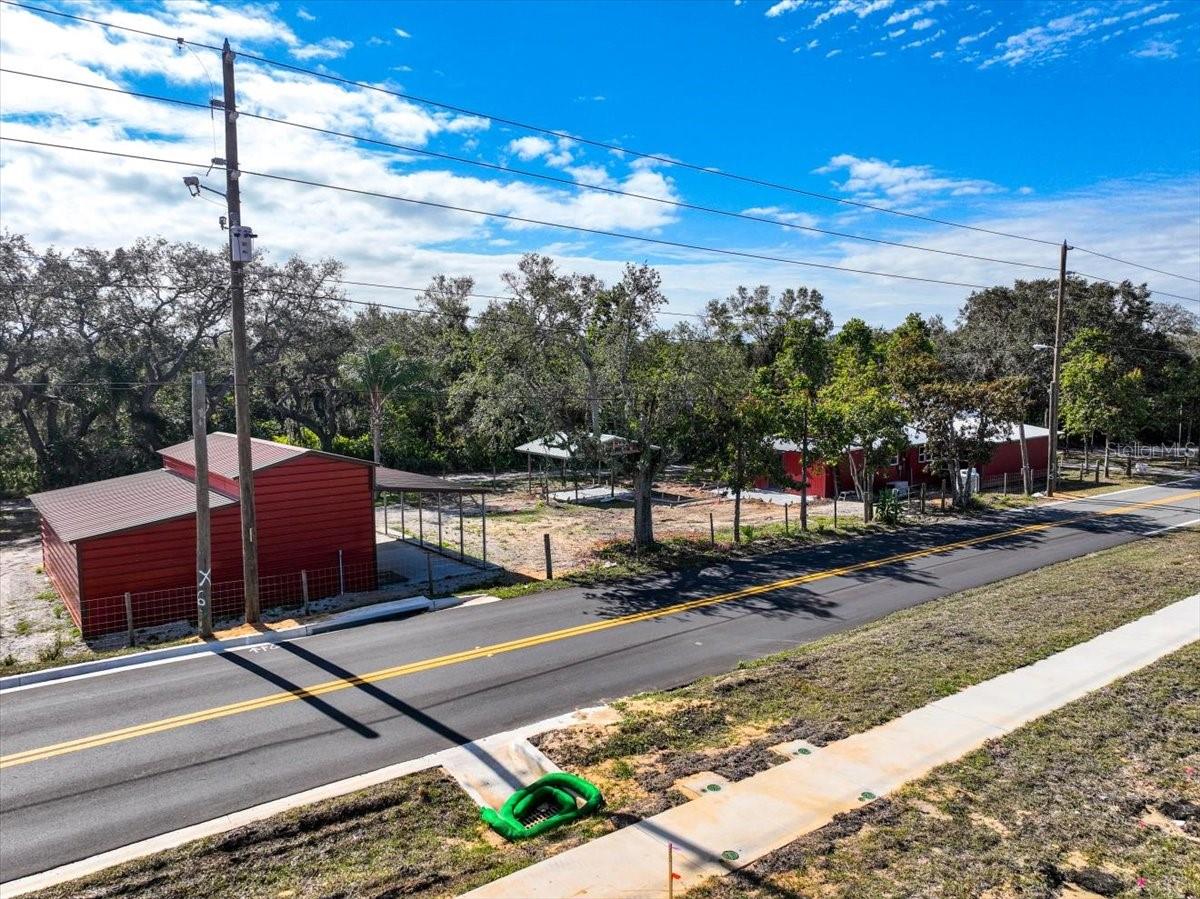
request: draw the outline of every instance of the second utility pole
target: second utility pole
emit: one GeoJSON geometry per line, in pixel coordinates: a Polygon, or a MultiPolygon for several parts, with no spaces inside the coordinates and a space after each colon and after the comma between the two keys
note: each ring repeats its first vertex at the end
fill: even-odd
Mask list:
{"type": "Polygon", "coordinates": [[[1065,296],[1067,252],[1069,248],[1065,239],[1061,247],[1058,291],[1057,296],[1055,322],[1055,332],[1048,416],[1048,440],[1047,481],[1046,496],[1054,496],[1057,482],[1057,453],[1059,382],[1061,353],[1063,308],[1065,296]]]}
{"type": "Polygon", "coordinates": [[[245,617],[246,623],[258,623],[260,616],[259,582],[256,537],[256,524],[249,408],[249,365],[246,332],[244,293],[244,265],[251,258],[251,230],[241,224],[238,151],[236,121],[237,117],[234,78],[234,55],[226,38],[222,56],[226,186],[230,246],[231,306],[236,430],[241,520],[245,617]]]}

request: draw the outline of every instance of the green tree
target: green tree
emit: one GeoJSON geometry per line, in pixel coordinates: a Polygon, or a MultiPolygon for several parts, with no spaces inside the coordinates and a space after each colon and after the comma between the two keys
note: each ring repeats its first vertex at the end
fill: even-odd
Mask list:
{"type": "Polygon", "coordinates": [[[373,459],[376,464],[382,464],[382,428],[386,405],[400,389],[413,386],[419,381],[421,373],[419,364],[402,356],[395,347],[374,347],[350,354],[344,359],[342,370],[347,385],[363,394],[368,408],[370,434],[373,459]]]}
{"type": "MultiPolygon", "coordinates": [[[[1148,407],[1142,370],[1135,368],[1124,368],[1111,350],[1112,345],[1109,336],[1097,329],[1084,329],[1066,346],[1061,374],[1062,390],[1062,412],[1065,429],[1071,433],[1089,436],[1099,430],[1105,437],[1104,465],[1106,478],[1109,471],[1109,454],[1111,439],[1131,440],[1145,421],[1148,407]]],[[[1132,464],[1132,456],[1127,454],[1127,474],[1132,464]]]]}
{"type": "Polygon", "coordinates": [[[839,455],[844,454],[863,504],[864,522],[871,522],[873,482],[876,472],[890,463],[905,444],[905,409],[895,397],[874,333],[860,320],[852,319],[835,340],[836,353],[830,380],[819,392],[815,411],[822,442],[826,447],[821,455],[832,456],[830,444],[837,447],[839,455]]]}
{"type": "Polygon", "coordinates": [[[769,373],[771,386],[779,396],[781,432],[799,446],[801,457],[801,530],[808,529],[808,473],[811,462],[812,424],[821,389],[829,378],[831,365],[829,335],[831,323],[827,315],[814,314],[789,322],[785,327],[782,347],[769,373]]]}

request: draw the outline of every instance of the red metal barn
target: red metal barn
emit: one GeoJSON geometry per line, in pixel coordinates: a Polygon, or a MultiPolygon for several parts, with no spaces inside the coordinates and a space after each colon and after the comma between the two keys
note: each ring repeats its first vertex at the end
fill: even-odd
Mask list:
{"type": "MultiPolygon", "coordinates": [[[[930,473],[924,450],[927,439],[925,434],[909,426],[907,432],[909,446],[899,454],[892,464],[876,473],[873,489],[878,490],[890,482],[902,481],[912,485],[940,483],[939,476],[930,473]]],[[[983,480],[1007,474],[1019,478],[1021,469],[1021,456],[1018,429],[1014,426],[995,447],[992,457],[981,467],[980,476],[983,480]]],[[[854,490],[854,484],[848,462],[842,460],[835,471],[821,464],[809,464],[809,494],[816,497],[832,498],[837,492],[854,490]]],[[[1049,431],[1045,428],[1026,424],[1025,429],[1030,468],[1037,472],[1047,468],[1049,431]]],[[[797,445],[788,441],[777,441],[775,446],[780,453],[784,470],[797,482],[801,476],[801,455],[797,445]]],[[[861,449],[851,450],[857,464],[861,464],[861,449]]],[[[789,484],[785,489],[791,492],[800,492],[789,484]]]]}
{"type": "MultiPolygon", "coordinates": [[[[134,625],[140,627],[195,617],[195,489],[193,445],[189,442],[162,449],[164,469],[31,495],[41,517],[44,568],[85,638],[126,628],[124,593],[134,594],[134,625]]],[[[252,446],[262,607],[285,605],[300,599],[300,571],[309,572],[309,598],[371,589],[376,588],[373,462],[255,439],[252,446]]],[[[242,607],[242,569],[236,437],[220,431],[209,436],[211,532],[215,615],[236,614],[242,607]]]]}

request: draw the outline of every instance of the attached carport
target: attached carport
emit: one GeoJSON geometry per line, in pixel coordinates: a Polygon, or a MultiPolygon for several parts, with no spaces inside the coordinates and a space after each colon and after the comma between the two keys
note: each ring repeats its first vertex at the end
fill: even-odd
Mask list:
{"type": "Polygon", "coordinates": [[[458,542],[457,557],[461,562],[467,559],[464,542],[464,498],[478,496],[481,527],[481,562],[487,563],[486,495],[489,490],[476,484],[452,481],[427,475],[380,466],[376,468],[375,490],[384,499],[384,533],[391,535],[389,516],[391,501],[399,498],[400,527],[397,536],[401,541],[415,543],[425,550],[453,557],[453,545],[448,551],[443,538],[443,509],[447,501],[457,502],[458,522],[458,542]],[[429,506],[436,507],[436,544],[426,540],[424,513],[429,506]],[[417,531],[415,539],[408,534],[406,516],[408,509],[415,509],[417,520],[417,531]]]}

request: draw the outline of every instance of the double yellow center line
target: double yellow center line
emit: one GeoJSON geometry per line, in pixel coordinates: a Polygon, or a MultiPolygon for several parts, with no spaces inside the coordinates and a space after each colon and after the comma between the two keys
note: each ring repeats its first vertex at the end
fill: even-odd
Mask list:
{"type": "Polygon", "coordinates": [[[1063,520],[1039,523],[876,559],[824,570],[641,612],[566,628],[395,666],[356,676],[331,680],[308,687],[295,689],[123,728],[42,747],[0,756],[0,769],[11,767],[153,734],[370,684],[612,629],[848,574],[855,573],[972,546],[1081,522],[1095,517],[1116,514],[1200,497],[1199,491],[1116,507],[1063,520]]]}

